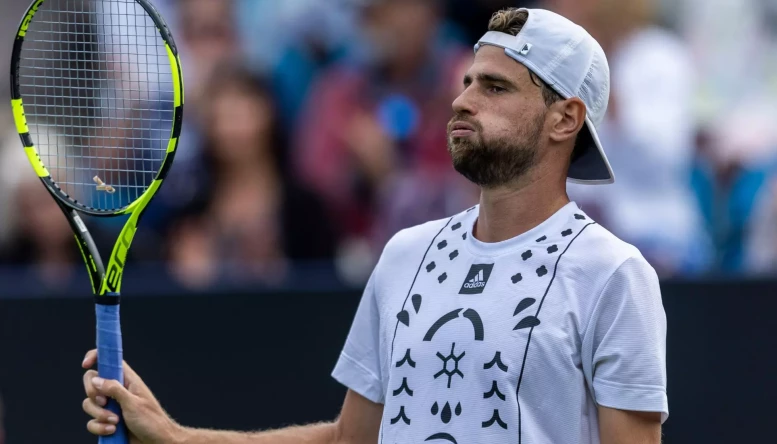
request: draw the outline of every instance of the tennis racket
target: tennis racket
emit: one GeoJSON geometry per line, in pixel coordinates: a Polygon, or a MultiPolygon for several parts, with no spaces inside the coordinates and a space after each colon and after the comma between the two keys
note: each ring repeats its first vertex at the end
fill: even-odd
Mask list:
{"type": "MultiPolygon", "coordinates": [[[[87,267],[96,304],[98,372],[102,378],[123,381],[123,355],[119,313],[120,291],[127,255],[141,217],[166,177],[175,155],[182,123],[183,99],[183,81],[176,45],[162,17],[148,0],[35,0],[25,14],[15,37],[11,65],[12,111],[25,152],[36,174],[67,217],[87,267]],[[80,214],[99,217],[128,216],[105,268],[93,239],[80,214]]],[[[101,444],[124,444],[128,442],[126,427],[122,419],[113,435],[98,439],[101,444]]],[[[121,416],[119,405],[111,399],[107,408],[121,416]]]]}

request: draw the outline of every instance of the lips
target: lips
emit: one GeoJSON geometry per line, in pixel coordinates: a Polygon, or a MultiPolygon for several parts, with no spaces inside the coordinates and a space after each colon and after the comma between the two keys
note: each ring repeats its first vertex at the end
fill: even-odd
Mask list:
{"type": "Polygon", "coordinates": [[[464,131],[475,131],[475,130],[474,126],[466,122],[462,121],[458,121],[454,123],[453,123],[451,127],[451,131],[463,130],[464,131]]]}

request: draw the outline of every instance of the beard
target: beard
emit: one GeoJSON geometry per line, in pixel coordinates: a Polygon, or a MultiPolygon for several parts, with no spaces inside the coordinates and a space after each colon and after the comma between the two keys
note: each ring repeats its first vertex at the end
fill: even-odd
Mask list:
{"type": "Polygon", "coordinates": [[[448,124],[448,150],[453,162],[454,169],[470,181],[483,188],[494,188],[508,185],[526,174],[537,162],[538,149],[542,134],[545,117],[544,113],[529,121],[524,130],[512,137],[505,137],[493,139],[486,139],[482,136],[483,132],[480,124],[461,115],[454,116],[448,124]],[[475,131],[470,137],[453,139],[450,135],[450,127],[456,122],[466,122],[473,126],[475,131]]]}

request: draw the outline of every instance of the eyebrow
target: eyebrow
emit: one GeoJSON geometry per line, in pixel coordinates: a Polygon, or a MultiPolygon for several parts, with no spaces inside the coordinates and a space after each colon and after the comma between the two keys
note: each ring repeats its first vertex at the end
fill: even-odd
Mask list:
{"type": "MultiPolygon", "coordinates": [[[[474,77],[479,81],[485,83],[497,83],[502,84],[507,86],[516,87],[515,83],[503,76],[495,73],[479,73],[474,77]]],[[[467,86],[471,84],[473,80],[473,76],[469,74],[465,74],[463,81],[464,85],[467,86]]]]}

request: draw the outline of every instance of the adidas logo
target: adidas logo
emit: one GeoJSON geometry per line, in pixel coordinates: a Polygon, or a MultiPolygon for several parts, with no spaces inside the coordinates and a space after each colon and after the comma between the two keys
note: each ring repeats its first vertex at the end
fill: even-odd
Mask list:
{"type": "Polygon", "coordinates": [[[468,273],[460,290],[459,294],[479,294],[483,292],[492,271],[494,264],[473,264],[468,273]]]}
{"type": "Polygon", "coordinates": [[[485,283],[483,270],[480,270],[477,275],[464,284],[463,287],[469,289],[485,287],[486,281],[485,283]]]}

